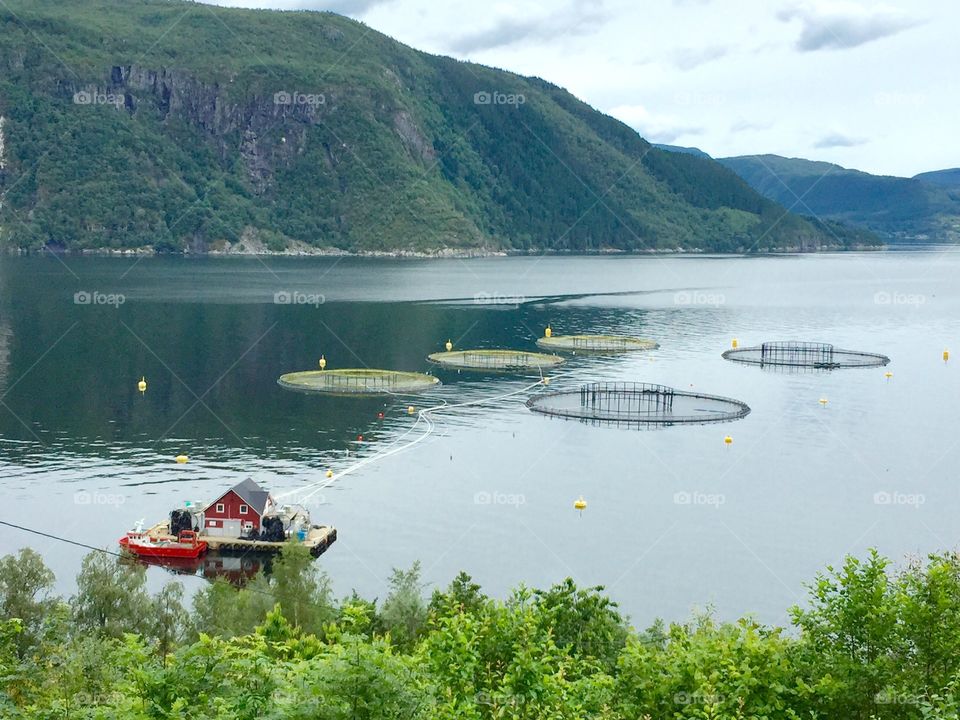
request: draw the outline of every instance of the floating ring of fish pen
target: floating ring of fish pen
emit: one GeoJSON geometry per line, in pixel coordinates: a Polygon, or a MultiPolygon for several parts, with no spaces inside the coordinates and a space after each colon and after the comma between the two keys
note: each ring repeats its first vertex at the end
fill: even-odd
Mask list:
{"type": "Polygon", "coordinates": [[[890,358],[881,354],[839,349],[830,344],[808,342],[776,341],[766,342],[759,346],[731,349],[723,353],[723,358],[731,361],[771,368],[793,368],[817,370],[829,370],[845,368],[862,368],[881,367],[890,363],[890,358]]]}
{"type": "Polygon", "coordinates": [[[537,395],[528,399],[526,405],[531,411],[546,415],[601,424],[617,424],[647,426],[666,426],[680,424],[702,424],[735,421],[751,413],[749,406],[738,400],[712,395],[683,391],[656,384],[619,382],[582,384],[578,389],[556,391],[537,395]]]}
{"type": "Polygon", "coordinates": [[[629,336],[580,334],[580,335],[557,335],[539,338],[535,343],[542,349],[558,351],[592,353],[616,353],[653,350],[659,348],[659,344],[651,340],[629,336]]]}
{"type": "Polygon", "coordinates": [[[421,392],[440,384],[440,380],[433,376],[421,373],[363,368],[365,369],[338,369],[295,372],[282,375],[277,382],[280,386],[288,389],[316,393],[343,395],[360,395],[403,394],[421,392]]]}
{"type": "Polygon", "coordinates": [[[475,350],[451,351],[430,354],[427,359],[431,362],[446,368],[485,371],[521,371],[553,368],[564,363],[564,359],[557,355],[515,350],[491,349],[479,349],[475,350]]]}

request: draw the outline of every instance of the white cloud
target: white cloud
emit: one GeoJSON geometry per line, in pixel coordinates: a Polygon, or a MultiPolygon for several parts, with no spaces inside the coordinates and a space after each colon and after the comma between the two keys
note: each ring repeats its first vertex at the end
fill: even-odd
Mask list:
{"type": "Polygon", "coordinates": [[[798,50],[806,52],[827,49],[850,49],[886,37],[891,36],[921,24],[920,20],[886,4],[867,7],[852,2],[828,0],[809,0],[791,5],[778,12],[779,19],[788,22],[799,19],[801,26],[801,34],[795,45],[798,50]]]}
{"type": "Polygon", "coordinates": [[[454,37],[447,42],[447,47],[452,51],[464,54],[509,46],[534,41],[555,41],[563,36],[588,34],[601,26],[609,18],[602,0],[573,0],[560,7],[503,5],[496,8],[500,16],[486,28],[454,37]]]}
{"type": "Polygon", "coordinates": [[[849,136],[838,132],[834,132],[821,137],[814,143],[813,147],[817,149],[849,148],[865,144],[867,139],[849,136]]]}
{"type": "Polygon", "coordinates": [[[763,121],[749,120],[741,118],[732,124],[730,130],[735,133],[768,130],[773,127],[773,123],[769,121],[763,121]]]}
{"type": "Polygon", "coordinates": [[[623,105],[610,109],[607,113],[637,130],[639,134],[650,142],[671,144],[680,138],[701,135],[704,128],[685,123],[680,118],[652,113],[642,105],[623,105]]]}
{"type": "Polygon", "coordinates": [[[682,48],[673,52],[673,61],[676,67],[682,70],[688,70],[692,69],[716,59],[722,58],[729,54],[731,48],[721,45],[712,45],[712,46],[689,48],[682,48]]]}

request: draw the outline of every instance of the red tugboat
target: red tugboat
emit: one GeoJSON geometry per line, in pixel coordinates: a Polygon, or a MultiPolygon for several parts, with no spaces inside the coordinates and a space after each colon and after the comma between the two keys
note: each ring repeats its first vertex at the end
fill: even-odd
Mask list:
{"type": "Polygon", "coordinates": [[[207,551],[208,545],[206,541],[199,539],[196,532],[189,530],[182,531],[176,539],[163,539],[151,537],[148,533],[142,530],[142,523],[138,523],[137,527],[119,540],[120,546],[139,557],[165,559],[195,559],[207,551]]]}

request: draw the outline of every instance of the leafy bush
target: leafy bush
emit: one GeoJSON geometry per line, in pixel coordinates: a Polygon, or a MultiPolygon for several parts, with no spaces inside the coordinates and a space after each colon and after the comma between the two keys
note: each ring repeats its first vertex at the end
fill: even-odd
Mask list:
{"type": "Polygon", "coordinates": [[[71,604],[48,595],[53,576],[32,550],[0,559],[0,712],[4,718],[186,718],[471,719],[637,720],[642,718],[812,720],[957,719],[960,702],[960,561],[954,553],[935,555],[897,570],[874,551],[863,559],[851,558],[814,579],[805,606],[792,608],[793,633],[748,619],[725,623],[705,614],[667,626],[659,620],[643,633],[630,628],[600,588],[580,589],[569,579],[544,591],[519,588],[504,601],[491,599],[464,573],[424,604],[419,567],[394,571],[389,595],[382,605],[353,596],[337,604],[330,597],[327,579],[295,545],[276,562],[272,578],[258,576],[243,589],[215,582],[194,596],[192,613],[182,606],[180,585],[170,584],[152,598],[145,594],[141,570],[96,552],[84,561],[71,604]]]}

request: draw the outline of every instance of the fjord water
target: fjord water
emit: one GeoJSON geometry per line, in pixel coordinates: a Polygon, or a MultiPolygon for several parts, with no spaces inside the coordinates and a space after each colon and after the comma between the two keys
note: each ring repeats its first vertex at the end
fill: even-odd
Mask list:
{"type": "MultiPolygon", "coordinates": [[[[419,443],[335,480],[309,499],[314,521],[338,526],[340,540],[319,560],[338,592],[383,597],[390,570],[421,560],[425,583],[445,585],[462,568],[496,596],[522,583],[542,587],[571,575],[581,584],[602,584],[640,626],[657,617],[682,620],[693,607],[713,606],[723,618],[751,612],[767,622],[782,622],[818,569],[873,546],[896,559],[957,546],[960,373],[960,253],[949,248],[896,252],[765,257],[628,257],[396,260],[317,258],[0,258],[0,485],[4,520],[109,549],[139,517],[152,522],[186,500],[205,500],[248,475],[277,493],[326,481],[325,474],[419,437],[427,428],[405,409],[500,396],[523,388],[531,378],[439,372],[443,386],[417,398],[327,398],[287,392],[275,384],[283,372],[313,368],[322,353],[333,367],[360,366],[429,371],[425,356],[451,338],[457,346],[530,348],[548,322],[559,333],[624,333],[656,339],[660,350],[616,357],[575,356],[552,377],[551,388],[573,387],[592,379],[646,381],[743,399],[753,412],[739,423],[636,431],[547,419],[528,412],[520,395],[438,414],[433,432],[419,443]],[[772,339],[814,340],[890,355],[889,368],[798,374],[774,373],[721,360],[733,337],[748,345],[772,339]],[[581,514],[572,505],[581,494],[589,504],[581,514]],[[957,359],[944,363],[941,354],[956,347],[957,359]],[[149,385],[142,396],[135,385],[142,375],[149,385]]],[[[0,526],[0,554],[28,544],[42,552],[68,593],[85,549],[0,526]]],[[[206,581],[185,577],[188,590],[206,581]]],[[[168,576],[153,568],[153,585],[168,576]]]]}

